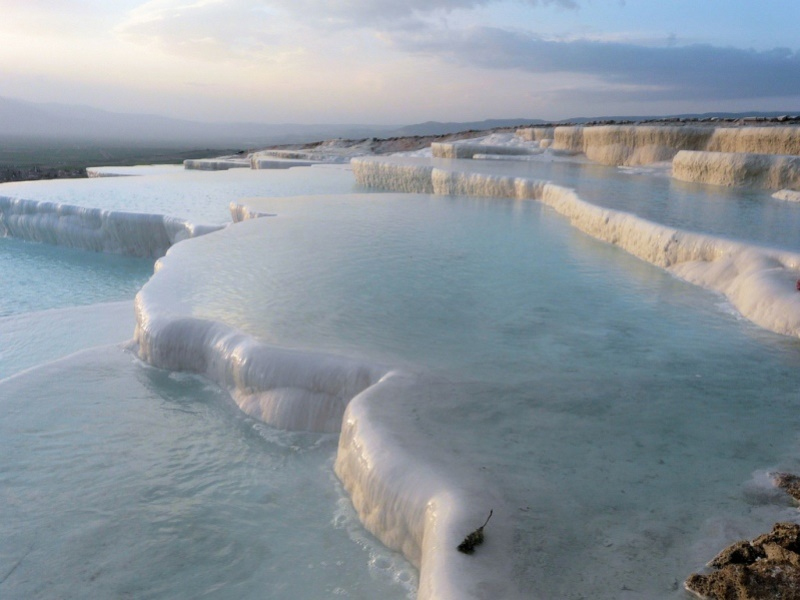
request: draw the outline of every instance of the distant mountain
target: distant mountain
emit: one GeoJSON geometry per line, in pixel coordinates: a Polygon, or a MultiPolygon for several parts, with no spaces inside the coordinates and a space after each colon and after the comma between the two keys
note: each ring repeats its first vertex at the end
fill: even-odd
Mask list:
{"type": "Polygon", "coordinates": [[[210,124],[146,114],[122,114],[85,106],[50,103],[35,103],[0,97],[0,136],[51,139],[69,139],[115,141],[123,144],[186,143],[218,146],[251,148],[281,144],[294,144],[336,138],[360,139],[365,138],[439,135],[471,130],[482,130],[544,123],[539,119],[497,119],[474,122],[428,122],[400,127],[363,124],[364,125],[228,123],[210,124]]]}
{"type": "Polygon", "coordinates": [[[787,115],[799,115],[800,111],[782,111],[764,112],[752,111],[750,112],[721,112],[691,113],[668,115],[634,116],[612,116],[590,117],[575,117],[555,122],[558,123],[584,123],[596,121],[649,121],[663,119],[687,119],[698,120],[714,118],[723,119],[742,119],[750,117],[761,118],[775,118],[787,115]]]}
{"type": "Polygon", "coordinates": [[[368,125],[226,123],[210,124],[146,114],[127,114],[110,112],[90,107],[50,103],[40,104],[0,97],[0,136],[25,138],[93,140],[123,144],[187,144],[250,148],[276,144],[299,143],[339,137],[362,138],[383,135],[395,127],[368,125]]]}
{"type": "Polygon", "coordinates": [[[798,115],[800,111],[788,112],[761,112],[754,111],[737,113],[725,112],[693,113],[671,115],[575,117],[556,121],[548,121],[540,119],[521,118],[511,119],[495,119],[471,122],[445,122],[431,121],[405,126],[383,134],[396,137],[442,135],[466,131],[481,131],[499,128],[509,128],[542,125],[556,125],[564,123],[570,123],[579,124],[600,121],[651,121],[661,119],[688,119],[701,120],[715,117],[719,119],[740,119],[750,117],[776,118],[785,115],[798,115]]]}
{"type": "MultiPolygon", "coordinates": [[[[116,113],[90,107],[52,103],[35,103],[0,97],[0,138],[40,139],[44,141],[95,141],[122,146],[154,145],[175,147],[182,146],[251,149],[282,144],[296,144],[336,138],[359,139],[373,137],[396,137],[441,135],[465,131],[546,124],[543,119],[497,119],[469,122],[440,122],[432,121],[400,127],[363,124],[342,125],[320,124],[203,123],[148,114],[130,114],[116,113]]],[[[773,112],[725,113],[714,113],[671,115],[670,118],[710,118],[777,117],[787,113],[773,112]]],[[[656,116],[615,116],[611,117],[578,117],[553,123],[579,123],[608,120],[625,121],[639,121],[663,118],[656,116]]]]}

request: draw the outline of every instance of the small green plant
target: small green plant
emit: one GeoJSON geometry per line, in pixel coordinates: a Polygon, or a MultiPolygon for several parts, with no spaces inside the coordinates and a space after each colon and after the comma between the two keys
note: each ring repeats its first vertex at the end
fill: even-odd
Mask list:
{"type": "Polygon", "coordinates": [[[484,540],[484,536],[483,529],[488,523],[493,513],[493,509],[492,509],[483,525],[471,533],[458,545],[457,549],[461,552],[467,554],[473,554],[476,546],[481,545],[484,540]]]}

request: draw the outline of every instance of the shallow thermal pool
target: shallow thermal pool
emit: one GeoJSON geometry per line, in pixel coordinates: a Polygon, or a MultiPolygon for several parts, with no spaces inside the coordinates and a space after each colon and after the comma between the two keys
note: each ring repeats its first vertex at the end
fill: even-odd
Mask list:
{"type": "MultiPolygon", "coordinates": [[[[121,343],[132,338],[134,326],[133,296],[152,274],[153,261],[0,238],[3,292],[0,302],[0,566],[0,595],[4,598],[248,598],[405,598],[414,592],[417,574],[402,558],[382,547],[362,529],[331,472],[336,439],[330,435],[277,432],[241,415],[220,390],[198,380],[151,369],[121,350],[121,343]]],[[[151,182],[145,176],[47,183],[48,200],[63,202],[94,200],[104,209],[106,183],[114,183],[111,201],[121,207],[152,212],[178,212],[192,202],[194,186],[172,181],[151,182]],[[79,184],[93,193],[77,194],[79,184]]],[[[282,186],[263,186],[273,173],[265,172],[249,187],[231,186],[227,193],[286,193],[291,179],[298,190],[336,191],[353,189],[351,174],[331,168],[315,180],[318,170],[303,169],[307,177],[276,176],[282,186]]],[[[229,220],[225,174],[201,173],[213,197],[206,207],[229,220]]]]}
{"type": "Polygon", "coordinates": [[[131,298],[153,273],[153,260],[119,255],[112,255],[0,237],[0,282],[2,286],[0,297],[0,380],[23,370],[91,346],[125,340],[131,337],[135,321],[131,298]]]}
{"type": "MultiPolygon", "coordinates": [[[[363,530],[331,472],[336,436],[277,432],[241,414],[222,391],[199,380],[146,367],[118,345],[87,350],[82,349],[131,339],[134,325],[133,302],[106,302],[130,296],[141,281],[138,269],[127,269],[132,262],[149,262],[0,239],[18,245],[10,265],[25,265],[17,274],[40,294],[36,303],[25,305],[26,289],[17,312],[0,319],[0,537],[0,575],[3,598],[212,598],[406,598],[415,590],[416,573],[400,556],[385,549],[363,530]],[[54,364],[44,363],[75,352],[80,352],[54,364]],[[76,301],[92,302],[85,306],[63,306],[76,301]]],[[[9,287],[5,299],[20,287],[9,287]]]]}
{"type": "Polygon", "coordinates": [[[634,168],[614,167],[579,161],[553,160],[548,153],[530,161],[514,161],[422,159],[394,159],[402,162],[433,165],[441,168],[546,180],[576,190],[581,198],[594,204],[635,214],[651,221],[691,231],[703,232],[762,245],[798,251],[800,247],[800,204],[771,198],[771,191],[753,188],[736,188],[678,181],[671,178],[669,168],[663,166],[634,168]]]}
{"type": "Polygon", "coordinates": [[[0,317],[49,309],[131,299],[152,273],[154,260],[148,259],[91,252],[70,248],[0,237],[0,281],[3,290],[0,296],[0,317]]]}
{"type": "Polygon", "coordinates": [[[280,196],[300,194],[345,193],[357,191],[348,165],[327,165],[316,167],[268,170],[234,169],[223,171],[186,170],[179,166],[173,167],[115,169],[119,172],[135,174],[130,176],[106,177],[83,179],[7,183],[0,185],[0,196],[102,209],[165,215],[179,217],[196,224],[224,224],[230,222],[229,203],[240,198],[265,195],[280,196]]]}
{"type": "Polygon", "coordinates": [[[796,466],[800,348],[796,340],[770,334],[737,317],[721,297],[687,284],[614,248],[573,231],[567,222],[536,202],[396,194],[270,199],[251,206],[271,215],[175,246],[144,291],[175,317],[190,316],[221,321],[275,345],[346,355],[426,374],[426,389],[417,389],[397,411],[406,411],[408,428],[428,434],[438,449],[428,457],[432,464],[464,463],[507,499],[516,533],[513,551],[516,580],[525,595],[546,598],[682,597],[681,581],[704,564],[724,543],[768,529],[774,520],[798,518],[788,503],[769,489],[767,470],[796,466]]]}
{"type": "MultiPolygon", "coordinates": [[[[796,509],[770,488],[767,470],[800,468],[797,435],[800,344],[743,322],[722,299],[573,230],[566,221],[535,202],[389,194],[275,199],[251,204],[272,215],[175,245],[148,286],[162,309],[225,322],[278,346],[344,355],[424,374],[414,392],[392,410],[397,421],[431,439],[430,464],[458,465],[503,496],[514,531],[514,577],[525,598],[684,598],[680,584],[727,542],[767,531],[775,520],[797,520],[796,509]]],[[[112,345],[45,366],[40,363],[82,348],[131,338],[132,292],[147,278],[152,262],[69,251],[0,239],[20,266],[15,276],[40,287],[17,286],[0,321],[0,378],[34,367],[0,383],[0,528],[1,597],[274,598],[399,598],[414,594],[414,569],[363,532],[330,470],[337,443],[332,435],[280,432],[244,417],[221,391],[198,378],[151,369],[112,345]]],[[[353,188],[351,173],[330,168],[306,182],[300,169],[275,172],[299,179],[280,188],[225,187],[248,170],[180,175],[152,186],[144,176],[81,182],[80,186],[116,184],[113,200],[141,211],[193,216],[164,206],[202,205],[197,221],[225,221],[229,202],[241,196],[315,191],[344,192],[353,188]]],[[[42,199],[70,203],[89,198],[70,182],[51,182],[42,199]]],[[[756,232],[770,219],[757,210],[750,215],[756,232]]],[[[614,190],[639,176],[614,174],[614,190]]]]}
{"type": "Polygon", "coordinates": [[[411,567],[365,534],[330,469],[336,436],[278,432],[241,415],[221,390],[198,379],[145,367],[117,346],[96,348],[0,382],[0,455],[4,456],[0,470],[0,561],[3,599],[212,598],[248,599],[345,598],[403,598],[414,589],[416,575],[411,567]]]}

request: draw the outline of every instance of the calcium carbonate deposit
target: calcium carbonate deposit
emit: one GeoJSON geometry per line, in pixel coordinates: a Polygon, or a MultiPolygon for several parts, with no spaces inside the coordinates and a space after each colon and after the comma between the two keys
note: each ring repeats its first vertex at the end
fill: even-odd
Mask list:
{"type": "MultiPolygon", "coordinates": [[[[410,156],[362,156],[346,166],[163,172],[140,168],[138,175],[41,186],[0,186],[1,249],[22,287],[0,322],[3,469],[0,556],[4,598],[191,596],[297,598],[680,598],[682,582],[726,544],[768,530],[776,520],[797,520],[796,510],[771,487],[769,472],[797,469],[800,244],[796,238],[797,129],[606,126],[549,128],[462,141],[410,156]],[[111,205],[85,206],[106,185],[123,205],[127,194],[136,214],[111,205]],[[490,515],[481,544],[465,555],[457,546],[490,515]],[[29,239],[71,249],[53,255],[29,239]],[[64,289],[64,302],[36,303],[64,289]]],[[[256,161],[304,161],[308,156],[263,154],[256,161]]]]}

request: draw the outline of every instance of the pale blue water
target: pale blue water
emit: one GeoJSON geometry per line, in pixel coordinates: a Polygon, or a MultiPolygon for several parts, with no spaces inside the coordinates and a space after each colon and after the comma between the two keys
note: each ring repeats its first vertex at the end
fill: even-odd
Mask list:
{"type": "Polygon", "coordinates": [[[0,457],[0,523],[0,587],[3,599],[201,598],[402,598],[414,581],[414,571],[363,534],[333,475],[331,461],[337,442],[335,436],[272,431],[241,415],[221,390],[191,377],[176,376],[138,364],[130,355],[113,346],[96,349],[0,383],[0,457]]]}
{"type": "Polygon", "coordinates": [[[632,213],[652,221],[688,230],[708,233],[761,245],[800,251],[800,204],[773,199],[770,191],[753,188],[733,188],[677,181],[664,174],[655,174],[646,170],[629,170],[588,163],[512,161],[448,160],[433,160],[436,165],[448,168],[548,180],[576,190],[581,198],[598,205],[632,213]]]}
{"type": "Polygon", "coordinates": [[[357,191],[348,165],[327,166],[271,170],[234,169],[226,171],[211,171],[185,170],[179,167],[166,168],[144,176],[134,176],[135,182],[128,176],[85,179],[21,182],[0,184],[0,196],[16,197],[30,200],[52,202],[109,210],[161,214],[179,217],[196,224],[225,224],[230,222],[229,203],[238,199],[256,196],[288,196],[301,194],[346,193],[357,191]]]}
{"type": "Polygon", "coordinates": [[[0,237],[0,317],[49,309],[131,299],[153,273],[153,260],[97,253],[0,237]]]}
{"type": "MultiPolygon", "coordinates": [[[[224,392],[199,380],[176,376],[142,365],[117,344],[80,352],[54,364],[47,362],[91,346],[129,339],[133,336],[133,296],[152,274],[154,261],[94,253],[0,238],[0,275],[3,285],[0,325],[0,598],[288,598],[405,598],[415,589],[416,573],[400,556],[383,548],[362,529],[331,470],[337,441],[330,435],[278,432],[242,416],[224,392]]],[[[155,198],[151,210],[162,210],[171,199],[178,207],[188,200],[186,190],[175,184],[155,198]]],[[[140,202],[143,178],[115,179],[117,203],[123,202],[126,189],[140,202]]],[[[325,180],[312,175],[302,179],[298,191],[325,187],[325,180]]],[[[332,170],[328,192],[354,187],[332,170]]],[[[261,173],[260,189],[288,194],[285,184],[265,186],[273,172],[261,173]]],[[[74,182],[68,182],[63,199],[49,186],[50,200],[74,201],[74,182]]],[[[284,172],[275,172],[279,183],[287,181],[284,172]]],[[[225,184],[222,180],[212,191],[218,194],[225,184]]]]}
{"type": "MultiPolygon", "coordinates": [[[[427,373],[426,385],[408,399],[409,423],[439,440],[442,455],[458,454],[500,490],[514,510],[516,576],[531,598],[683,598],[678,584],[732,538],[764,532],[777,519],[798,518],[790,504],[754,483],[754,473],[798,465],[797,441],[800,345],[738,319],[719,296],[694,288],[610,246],[586,238],[536,202],[367,195],[363,198],[272,202],[273,216],[175,246],[170,258],[183,267],[173,285],[198,315],[220,319],[276,344],[358,356],[427,373]]],[[[2,597],[272,598],[403,597],[414,584],[409,567],[360,532],[329,470],[336,443],[329,435],[279,433],[240,415],[223,394],[202,381],[146,368],[112,346],[0,382],[0,491],[0,572],[2,597]]],[[[93,273],[122,273],[125,262],[110,260],[93,273]]],[[[609,194],[636,176],[610,177],[609,194]]],[[[119,278],[123,298],[140,275],[119,278]]],[[[96,302],[120,299],[100,284],[96,302]]],[[[606,177],[591,178],[584,172],[586,189],[605,185],[606,177]]],[[[687,207],[680,217],[703,229],[687,207]]],[[[69,282],[56,293],[52,297],[72,296],[69,282]]]]}
{"type": "Polygon", "coordinates": [[[389,194],[300,200],[271,200],[258,206],[275,215],[181,245],[169,258],[170,273],[155,284],[179,290],[193,316],[223,321],[274,344],[344,354],[424,372],[432,378],[408,400],[409,428],[424,430],[439,443],[439,458],[455,454],[503,491],[515,511],[517,574],[532,596],[616,598],[623,587],[638,591],[635,597],[654,598],[681,595],[678,583],[708,560],[725,541],[714,529],[719,519],[744,534],[770,528],[769,518],[797,518],[784,500],[757,501],[758,515],[746,491],[753,474],[793,462],[796,453],[800,380],[800,342],[763,331],[736,317],[720,297],[679,280],[608,245],[588,238],[535,202],[389,194]],[[240,303],[242,297],[260,298],[256,303],[240,303]]]}

